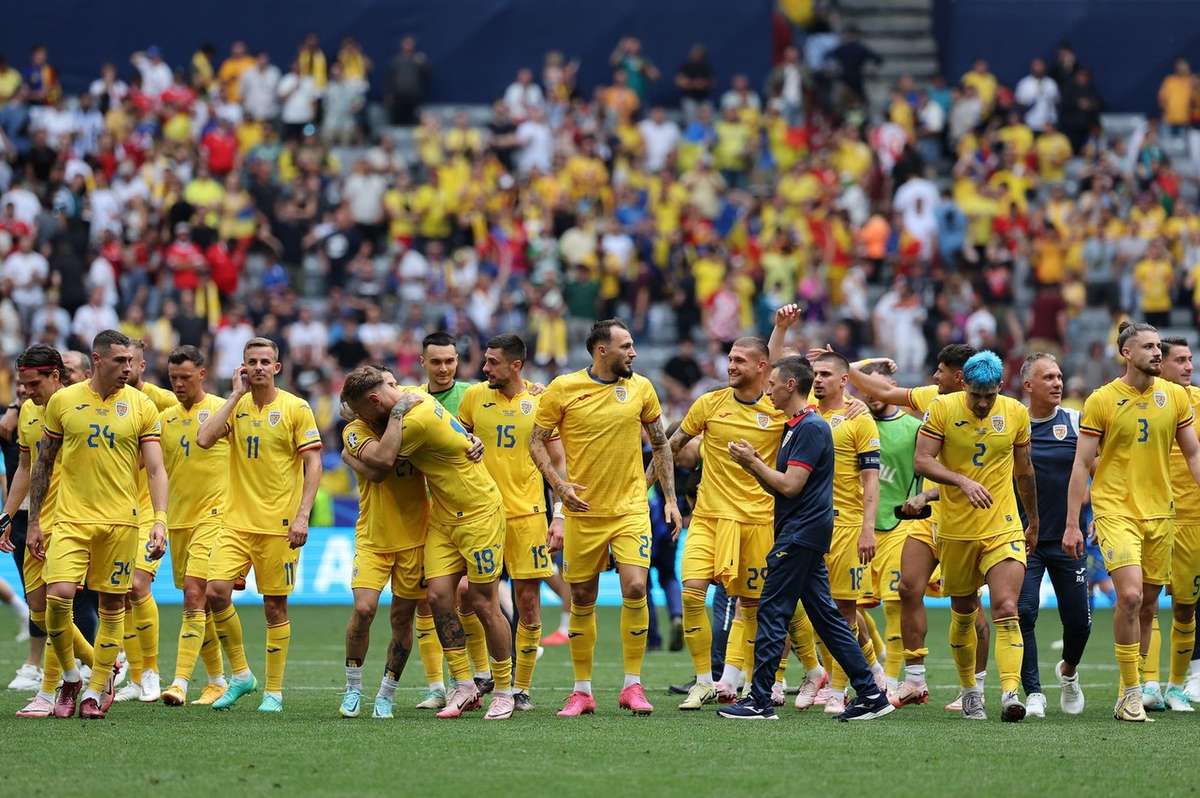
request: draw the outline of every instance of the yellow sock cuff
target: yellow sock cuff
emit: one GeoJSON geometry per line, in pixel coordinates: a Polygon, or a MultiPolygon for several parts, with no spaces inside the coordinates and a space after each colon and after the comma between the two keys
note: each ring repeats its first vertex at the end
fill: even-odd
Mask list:
{"type": "Polygon", "coordinates": [[[1121,644],[1117,643],[1113,645],[1115,653],[1118,660],[1137,660],[1140,656],[1139,647],[1139,643],[1121,644]]]}
{"type": "Polygon", "coordinates": [[[30,619],[36,624],[44,630],[45,629],[46,611],[34,611],[30,610],[30,619]]]}
{"type": "Polygon", "coordinates": [[[681,589],[683,604],[696,603],[705,604],[707,595],[707,590],[685,587],[681,589]]]}
{"type": "Polygon", "coordinates": [[[540,634],[542,627],[540,623],[535,625],[530,625],[521,620],[518,624],[517,632],[520,633],[524,632],[525,634],[532,635],[536,635],[540,634]]]}
{"type": "Polygon", "coordinates": [[[951,620],[952,624],[962,627],[969,626],[974,627],[975,621],[975,613],[970,613],[966,614],[960,613],[952,609],[951,612],[951,620]]]}
{"type": "Polygon", "coordinates": [[[1195,632],[1197,626],[1195,618],[1191,622],[1183,623],[1177,620],[1173,620],[1172,626],[1173,630],[1186,634],[1195,632]]]}
{"type": "Polygon", "coordinates": [[[139,607],[144,605],[153,600],[153,594],[147,593],[146,595],[140,598],[135,598],[131,600],[131,604],[135,607],[139,607]]]}
{"type": "Polygon", "coordinates": [[[98,612],[98,616],[101,621],[118,622],[123,622],[125,617],[125,611],[123,607],[116,610],[108,610],[104,608],[100,608],[98,612]]]}
{"type": "Polygon", "coordinates": [[[644,595],[643,597],[636,599],[623,598],[622,605],[627,609],[635,610],[643,608],[647,606],[647,599],[644,595]]]}
{"type": "Polygon", "coordinates": [[[206,622],[206,614],[204,610],[184,610],[182,617],[189,620],[198,621],[202,623],[206,622]]]}
{"type": "Polygon", "coordinates": [[[582,617],[590,616],[594,614],[595,604],[581,604],[573,601],[570,612],[573,616],[582,617]]]}
{"type": "Polygon", "coordinates": [[[923,647],[915,649],[903,649],[903,657],[907,660],[922,658],[928,657],[929,651],[927,647],[923,647]]]}
{"type": "Polygon", "coordinates": [[[226,607],[213,613],[213,618],[214,622],[219,624],[229,620],[237,614],[235,606],[231,603],[226,607]]]}

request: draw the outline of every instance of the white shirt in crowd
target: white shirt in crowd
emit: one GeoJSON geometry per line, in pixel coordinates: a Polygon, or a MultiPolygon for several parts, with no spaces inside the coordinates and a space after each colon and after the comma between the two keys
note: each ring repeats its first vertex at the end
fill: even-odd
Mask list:
{"type": "Polygon", "coordinates": [[[15,218],[32,227],[35,225],[36,219],[41,209],[41,204],[37,197],[34,193],[23,187],[17,186],[0,196],[0,212],[9,204],[13,204],[15,218]]]}
{"type": "Polygon", "coordinates": [[[156,62],[143,54],[136,54],[133,59],[134,64],[141,74],[143,93],[153,98],[157,98],[172,85],[174,79],[172,71],[169,65],[161,59],[156,62]]]}
{"type": "Polygon", "coordinates": [[[97,256],[91,264],[85,281],[89,291],[98,287],[103,288],[104,292],[104,304],[114,308],[118,304],[119,298],[116,272],[112,264],[102,256],[97,256]]]}
{"type": "Polygon", "coordinates": [[[968,316],[964,325],[964,331],[967,343],[977,349],[981,349],[991,344],[995,339],[997,331],[997,323],[993,314],[985,308],[980,307],[968,316]]]}
{"type": "Polygon", "coordinates": [[[517,139],[522,146],[517,156],[518,170],[523,174],[527,174],[536,168],[545,173],[551,172],[554,144],[552,131],[544,122],[529,120],[520,124],[516,132],[517,139]]]}
{"type": "Polygon", "coordinates": [[[396,341],[398,337],[398,331],[395,325],[383,321],[363,323],[358,330],[358,337],[363,346],[372,351],[390,348],[396,341]]]}
{"type": "Polygon", "coordinates": [[[371,172],[364,174],[354,171],[347,177],[344,185],[343,196],[348,202],[351,215],[356,224],[373,225],[379,224],[384,218],[383,198],[388,188],[387,178],[377,173],[371,172]]]}
{"type": "Polygon", "coordinates": [[[44,300],[43,286],[49,275],[49,264],[45,257],[37,251],[24,252],[14,251],[5,260],[0,268],[0,279],[10,282],[13,287],[11,297],[18,306],[28,307],[40,305],[44,300]]]}
{"type": "Polygon", "coordinates": [[[515,81],[506,89],[503,100],[512,118],[519,120],[527,118],[533,110],[543,107],[544,103],[544,95],[540,86],[533,82],[522,85],[519,81],[515,81]]]}
{"type": "Polygon", "coordinates": [[[231,324],[219,329],[214,338],[214,348],[216,352],[216,372],[220,375],[232,375],[235,368],[242,364],[244,345],[255,336],[253,327],[244,321],[239,324],[231,324]]]}
{"type": "MultiPolygon", "coordinates": [[[[119,325],[120,321],[114,307],[106,305],[96,306],[89,303],[78,308],[75,313],[71,328],[73,334],[82,341],[92,341],[100,332],[110,329],[116,329],[119,325]]],[[[232,365],[229,372],[232,373],[232,365]]]]}
{"type": "Polygon", "coordinates": [[[647,118],[638,125],[645,147],[645,168],[651,172],[657,172],[664,167],[668,158],[677,147],[681,134],[678,125],[672,120],[666,120],[661,124],[657,124],[651,119],[647,118]]]}
{"type": "Polygon", "coordinates": [[[256,64],[245,71],[240,78],[240,87],[242,103],[246,111],[256,120],[272,120],[277,112],[276,96],[281,77],[279,68],[271,63],[262,69],[256,64]]]}
{"type": "Polygon", "coordinates": [[[1035,131],[1041,130],[1046,123],[1055,123],[1057,119],[1057,105],[1059,98],[1059,91],[1056,83],[1052,78],[1045,76],[1038,78],[1031,74],[1019,80],[1014,93],[1014,98],[1017,104],[1028,107],[1025,117],[1025,123],[1035,131]]]}
{"type": "Polygon", "coordinates": [[[319,91],[311,77],[303,76],[288,72],[279,83],[277,92],[282,101],[281,119],[286,124],[306,124],[313,121],[315,114],[315,103],[319,96],[319,91]]]}

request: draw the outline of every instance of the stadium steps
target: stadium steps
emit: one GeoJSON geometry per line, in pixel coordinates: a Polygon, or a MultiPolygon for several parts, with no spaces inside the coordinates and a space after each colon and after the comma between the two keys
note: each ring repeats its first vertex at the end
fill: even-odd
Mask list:
{"type": "Polygon", "coordinates": [[[933,0],[839,0],[837,6],[847,24],[857,27],[862,33],[864,43],[883,57],[883,64],[867,73],[866,89],[870,106],[878,111],[886,106],[890,89],[901,76],[910,75],[919,83],[928,83],[939,71],[936,42],[933,36],[932,16],[933,0]]]}

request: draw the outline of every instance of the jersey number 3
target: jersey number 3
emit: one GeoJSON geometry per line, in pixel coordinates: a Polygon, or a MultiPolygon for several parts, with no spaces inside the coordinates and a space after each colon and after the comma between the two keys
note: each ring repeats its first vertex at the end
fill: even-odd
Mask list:
{"type": "Polygon", "coordinates": [[[1138,436],[1136,440],[1139,443],[1147,443],[1149,436],[1149,429],[1148,420],[1145,418],[1137,418],[1138,426],[1138,436]]]}

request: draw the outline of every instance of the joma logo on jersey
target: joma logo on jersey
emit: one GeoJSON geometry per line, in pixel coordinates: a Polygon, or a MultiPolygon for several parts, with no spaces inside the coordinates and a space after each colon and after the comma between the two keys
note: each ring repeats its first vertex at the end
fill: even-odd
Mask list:
{"type": "Polygon", "coordinates": [[[994,431],[1001,434],[1005,429],[1005,417],[1000,415],[995,415],[991,417],[991,426],[994,431]]]}
{"type": "Polygon", "coordinates": [[[1052,426],[1052,432],[1055,438],[1060,441],[1064,440],[1066,438],[1068,429],[1066,425],[1061,424],[1057,424],[1052,426]]]}
{"type": "Polygon", "coordinates": [[[625,402],[628,397],[627,389],[623,386],[617,386],[614,390],[614,396],[618,402],[625,402]]]}
{"type": "Polygon", "coordinates": [[[282,414],[281,411],[271,411],[268,415],[268,422],[271,427],[277,426],[280,422],[282,418],[282,414]]]}
{"type": "Polygon", "coordinates": [[[534,407],[532,400],[521,400],[519,407],[522,414],[527,416],[532,414],[534,407]]]}
{"type": "Polygon", "coordinates": [[[1154,402],[1160,409],[1165,407],[1167,399],[1166,394],[1161,391],[1155,391],[1152,396],[1154,402]]]}
{"type": "Polygon", "coordinates": [[[761,412],[757,414],[756,419],[758,426],[763,429],[768,429],[770,422],[770,417],[765,413],[761,412]]]}

